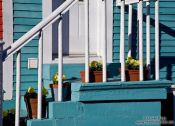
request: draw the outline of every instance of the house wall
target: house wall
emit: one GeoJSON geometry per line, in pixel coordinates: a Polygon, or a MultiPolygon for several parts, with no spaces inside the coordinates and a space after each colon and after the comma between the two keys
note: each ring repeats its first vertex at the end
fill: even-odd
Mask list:
{"type": "MultiPolygon", "coordinates": [[[[28,31],[37,24],[41,21],[42,17],[42,0],[14,0],[13,3],[13,7],[14,21],[13,25],[14,29],[13,36],[13,41],[15,41],[28,31]]],[[[23,91],[25,92],[27,87],[29,86],[33,86],[37,85],[37,69],[28,69],[28,58],[37,58],[38,52],[38,37],[36,37],[28,44],[22,49],[21,53],[21,91],[23,91]]],[[[15,87],[16,79],[16,59],[15,57],[17,56],[14,56],[14,71],[13,75],[14,79],[14,85],[15,87]]],[[[15,89],[14,90],[15,92],[15,89]]]]}
{"type": "MultiPolygon", "coordinates": [[[[175,81],[175,31],[174,23],[175,17],[175,13],[174,15],[175,9],[175,1],[173,0],[168,1],[164,0],[160,0],[160,78],[162,79],[166,79],[175,81]]],[[[113,34],[113,61],[115,62],[119,62],[119,57],[120,31],[120,8],[115,6],[116,0],[114,0],[114,14],[113,12],[114,17],[113,34]]],[[[155,53],[154,55],[155,50],[154,45],[155,47],[154,41],[155,43],[155,32],[154,19],[155,21],[154,14],[154,2],[151,2],[151,60],[152,76],[154,79],[154,63],[155,53]]],[[[134,57],[138,57],[137,53],[138,51],[137,44],[138,40],[137,27],[137,12],[136,10],[137,6],[135,3],[133,11],[134,15],[132,16],[133,18],[133,30],[132,30],[134,34],[132,40],[133,43],[132,48],[133,49],[132,56],[134,57]]],[[[144,55],[145,55],[146,50],[145,45],[146,47],[146,24],[145,19],[146,17],[145,12],[146,14],[145,1],[143,5],[144,7],[144,16],[143,14],[144,20],[143,24],[144,26],[144,38],[143,36],[144,44],[144,55]]],[[[126,7],[125,14],[126,12],[125,18],[126,23],[125,26],[126,33],[125,31],[126,39],[125,44],[128,45],[128,39],[127,34],[128,28],[127,30],[128,19],[127,21],[128,15],[128,8],[126,7]]],[[[125,49],[125,54],[127,54],[127,46],[125,49]]],[[[146,57],[144,56],[144,57],[146,61],[146,57]]]]}

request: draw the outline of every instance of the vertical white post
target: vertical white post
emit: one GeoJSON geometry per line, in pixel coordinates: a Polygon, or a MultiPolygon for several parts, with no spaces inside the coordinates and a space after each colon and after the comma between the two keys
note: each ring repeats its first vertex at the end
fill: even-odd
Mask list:
{"type": "Polygon", "coordinates": [[[139,73],[140,81],[143,81],[144,77],[143,79],[143,2],[144,1],[140,0],[138,4],[138,14],[139,28],[139,64],[140,62],[139,73]]]}
{"type": "Polygon", "coordinates": [[[37,114],[37,118],[40,119],[42,118],[42,85],[43,87],[42,82],[42,71],[43,57],[43,33],[41,30],[39,36],[38,52],[38,107],[37,114]]]}
{"type": "Polygon", "coordinates": [[[106,45],[107,41],[107,31],[106,33],[107,29],[107,0],[102,1],[104,2],[104,34],[103,49],[103,58],[102,56],[103,60],[103,82],[106,82],[107,80],[107,71],[106,73],[107,69],[107,43],[106,45]]]}
{"type": "Polygon", "coordinates": [[[159,0],[155,0],[155,79],[158,80],[159,80],[160,76],[159,78],[159,0]]]}
{"type": "Polygon", "coordinates": [[[58,45],[58,56],[59,54],[58,60],[59,58],[58,63],[58,77],[59,75],[58,82],[58,101],[61,101],[59,102],[63,101],[62,92],[62,74],[63,76],[62,72],[63,68],[62,69],[63,65],[63,56],[62,52],[63,54],[62,50],[62,46],[63,48],[62,43],[62,28],[63,24],[62,15],[59,21],[58,30],[58,38],[59,36],[58,45]]]}
{"type": "Polygon", "coordinates": [[[88,83],[89,81],[89,0],[85,0],[85,82],[88,83]]]}
{"type": "Polygon", "coordinates": [[[121,81],[125,81],[125,55],[124,57],[125,53],[124,49],[125,45],[125,26],[124,28],[125,24],[125,17],[124,19],[125,13],[125,1],[123,0],[121,0],[121,14],[120,29],[120,56],[121,70],[121,81]]]}
{"type": "Polygon", "coordinates": [[[15,126],[19,126],[20,124],[20,86],[21,80],[20,76],[21,72],[21,63],[20,65],[21,59],[21,52],[19,51],[17,52],[16,63],[16,106],[15,121],[15,126]]]}
{"type": "Polygon", "coordinates": [[[128,57],[131,57],[131,53],[132,41],[132,6],[130,3],[129,8],[129,12],[128,25],[128,57]]]}
{"type": "Polygon", "coordinates": [[[147,67],[149,71],[149,76],[150,74],[150,45],[151,47],[150,42],[150,1],[147,1],[146,4],[146,57],[147,61],[146,59],[147,65],[147,67]]]}

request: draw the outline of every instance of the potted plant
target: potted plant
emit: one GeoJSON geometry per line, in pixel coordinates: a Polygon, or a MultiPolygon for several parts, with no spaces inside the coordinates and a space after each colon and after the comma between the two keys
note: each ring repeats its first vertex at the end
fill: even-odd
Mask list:
{"type": "Polygon", "coordinates": [[[9,109],[11,110],[3,111],[3,126],[15,126],[15,109],[9,109]]]}
{"type": "MultiPolygon", "coordinates": [[[[37,118],[37,105],[38,101],[37,94],[34,89],[35,88],[29,87],[28,90],[27,89],[25,96],[24,94],[24,99],[25,101],[28,114],[28,116],[30,119],[34,119],[37,118]]],[[[42,117],[43,119],[46,115],[46,108],[47,104],[46,99],[46,95],[48,94],[48,90],[47,89],[43,87],[42,90],[42,117]]]]}
{"type": "MultiPolygon", "coordinates": [[[[133,59],[132,57],[128,57],[126,61],[125,66],[126,70],[125,71],[126,81],[139,81],[139,64],[140,66],[139,60],[133,59]]],[[[144,80],[147,80],[148,78],[148,71],[146,67],[146,65],[144,65],[144,80]]]]}
{"type": "MultiPolygon", "coordinates": [[[[58,99],[58,87],[59,89],[58,84],[58,73],[55,73],[52,78],[52,82],[54,83],[50,84],[49,83],[49,87],[51,88],[52,99],[53,97],[54,101],[57,101],[58,99]]],[[[66,79],[66,77],[63,73],[62,77],[63,83],[63,88],[62,86],[63,92],[63,100],[65,101],[66,100],[70,100],[70,83],[65,81],[66,79]]]]}
{"type": "MultiPolygon", "coordinates": [[[[90,73],[89,78],[89,82],[102,82],[102,62],[100,61],[95,61],[95,60],[91,62],[90,65],[90,70],[89,75],[90,73]]],[[[80,71],[81,80],[84,84],[85,80],[85,71],[80,71]]]]}

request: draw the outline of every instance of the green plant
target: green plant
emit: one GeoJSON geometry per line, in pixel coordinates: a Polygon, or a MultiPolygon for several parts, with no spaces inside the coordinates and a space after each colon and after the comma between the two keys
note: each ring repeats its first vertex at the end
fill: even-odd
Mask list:
{"type": "MultiPolygon", "coordinates": [[[[128,57],[125,63],[125,66],[127,70],[139,70],[139,64],[140,66],[139,60],[133,59],[132,57],[128,57]]],[[[144,69],[146,69],[146,65],[144,63],[144,69]]]]}
{"type": "MultiPolygon", "coordinates": [[[[58,73],[55,73],[52,78],[53,84],[58,84],[58,77],[59,79],[58,73]]],[[[66,80],[66,77],[63,73],[62,78],[63,81],[66,80]]]]}
{"type": "Polygon", "coordinates": [[[103,65],[102,66],[102,61],[95,61],[95,60],[91,62],[90,65],[90,71],[102,71],[103,65]]]}
{"type": "MultiPolygon", "coordinates": [[[[34,89],[33,87],[29,87],[27,91],[26,92],[25,96],[26,98],[29,97],[33,98],[37,98],[37,94],[34,89]]],[[[45,96],[48,94],[48,90],[44,87],[42,89],[42,95],[45,96]]]]}

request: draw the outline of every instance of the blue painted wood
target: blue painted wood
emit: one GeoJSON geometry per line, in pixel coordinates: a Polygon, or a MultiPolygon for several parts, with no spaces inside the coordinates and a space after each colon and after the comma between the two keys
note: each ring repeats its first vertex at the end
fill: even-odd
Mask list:
{"type": "Polygon", "coordinates": [[[172,82],[168,81],[164,80],[166,81],[153,81],[133,82],[118,82],[98,83],[92,83],[87,84],[75,83],[72,84],[72,89],[71,100],[74,101],[103,101],[122,100],[141,100],[162,99],[166,99],[167,97],[167,88],[171,86],[172,82]]]}
{"type": "MultiPolygon", "coordinates": [[[[60,102],[51,103],[52,109],[51,108],[49,109],[51,114],[54,114],[48,119],[51,120],[49,125],[56,126],[73,126],[71,125],[80,126],[95,126],[93,125],[100,126],[118,126],[116,125],[123,126],[135,126],[139,125],[139,123],[147,122],[149,118],[160,118],[161,114],[161,106],[160,101],[154,101],[150,102],[118,102],[104,103],[106,102],[100,103],[88,103],[72,102],[58,103],[60,102]],[[54,125],[52,125],[52,121],[54,122],[54,125]]],[[[31,120],[30,120],[28,124],[28,126],[38,126],[49,120],[31,120]]],[[[160,123],[156,123],[155,126],[160,126],[160,123]]],[[[150,124],[154,122],[149,122],[150,124]]],[[[157,121],[159,120],[155,120],[153,121],[157,121]]]]}

